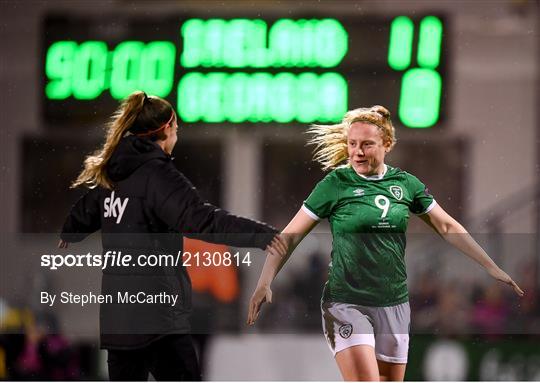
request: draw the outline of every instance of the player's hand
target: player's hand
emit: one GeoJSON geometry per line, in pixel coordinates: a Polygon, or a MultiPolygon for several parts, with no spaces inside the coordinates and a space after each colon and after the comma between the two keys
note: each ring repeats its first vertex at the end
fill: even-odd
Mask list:
{"type": "Polygon", "coordinates": [[[508,285],[513,288],[513,289],[518,296],[522,297],[524,294],[523,290],[516,284],[508,274],[498,267],[493,267],[495,268],[488,269],[488,273],[494,278],[508,285]]]}
{"type": "Polygon", "coordinates": [[[57,247],[60,248],[68,248],[68,242],[64,241],[65,240],[60,239],[58,244],[57,247]]]}
{"type": "Polygon", "coordinates": [[[257,286],[257,287],[252,296],[249,303],[249,309],[247,323],[249,325],[253,325],[257,319],[262,305],[265,302],[272,303],[272,292],[269,286],[257,286]]]}
{"type": "Polygon", "coordinates": [[[289,247],[287,242],[285,239],[283,234],[277,234],[272,240],[270,244],[267,246],[266,251],[271,254],[275,256],[280,256],[278,257],[282,258],[286,256],[288,251],[288,247],[289,247]]]}

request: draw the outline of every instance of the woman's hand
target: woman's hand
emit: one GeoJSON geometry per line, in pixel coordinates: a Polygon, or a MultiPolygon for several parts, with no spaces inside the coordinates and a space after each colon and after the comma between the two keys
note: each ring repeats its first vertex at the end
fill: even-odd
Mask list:
{"type": "Polygon", "coordinates": [[[57,246],[59,248],[68,248],[68,242],[65,241],[61,239],[60,241],[59,239],[59,242],[57,246]]]}
{"type": "Polygon", "coordinates": [[[502,282],[507,284],[512,287],[516,294],[520,296],[520,297],[524,295],[524,293],[522,289],[516,284],[508,274],[498,267],[497,266],[490,268],[487,270],[490,275],[494,278],[502,282]]]}
{"type": "Polygon", "coordinates": [[[269,286],[261,285],[263,286],[257,286],[250,300],[249,305],[249,309],[247,323],[249,325],[253,325],[257,319],[262,305],[265,302],[272,303],[272,292],[269,286]]]}
{"type": "Polygon", "coordinates": [[[266,252],[270,253],[275,256],[281,257],[282,258],[286,256],[288,252],[289,248],[289,244],[288,244],[284,235],[285,234],[276,234],[276,236],[272,239],[271,243],[267,246],[266,251],[266,252]]]}

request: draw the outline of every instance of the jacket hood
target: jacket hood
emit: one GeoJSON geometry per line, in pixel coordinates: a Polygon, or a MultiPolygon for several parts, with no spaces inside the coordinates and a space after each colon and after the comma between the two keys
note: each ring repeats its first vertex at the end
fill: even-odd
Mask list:
{"type": "Polygon", "coordinates": [[[142,165],[151,160],[159,158],[165,160],[169,160],[170,156],[165,153],[156,143],[144,138],[131,135],[121,139],[107,164],[107,173],[112,182],[118,182],[128,177],[142,165]]]}

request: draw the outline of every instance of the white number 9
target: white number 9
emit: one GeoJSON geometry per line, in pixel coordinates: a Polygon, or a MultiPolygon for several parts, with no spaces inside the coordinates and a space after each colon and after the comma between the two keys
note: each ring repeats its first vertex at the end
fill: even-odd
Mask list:
{"type": "Polygon", "coordinates": [[[377,195],[375,199],[375,205],[379,208],[383,210],[383,212],[381,216],[381,218],[385,218],[387,215],[390,205],[390,200],[386,197],[382,195],[377,195]]]}

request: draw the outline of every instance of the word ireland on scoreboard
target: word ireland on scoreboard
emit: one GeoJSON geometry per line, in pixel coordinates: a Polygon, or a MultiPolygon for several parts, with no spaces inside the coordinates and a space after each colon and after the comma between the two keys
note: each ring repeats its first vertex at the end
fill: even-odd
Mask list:
{"type": "Polygon", "coordinates": [[[445,81],[444,28],[442,18],[432,15],[384,17],[366,16],[342,19],[330,18],[191,18],[180,15],[157,18],[112,17],[106,20],[70,15],[52,15],[45,19],[43,96],[45,117],[48,122],[69,125],[80,119],[86,121],[109,115],[121,99],[138,89],[168,99],[176,108],[182,123],[228,124],[337,122],[352,107],[380,104],[387,105],[397,114],[398,123],[411,128],[426,128],[435,126],[444,116],[443,94],[445,81]]]}

